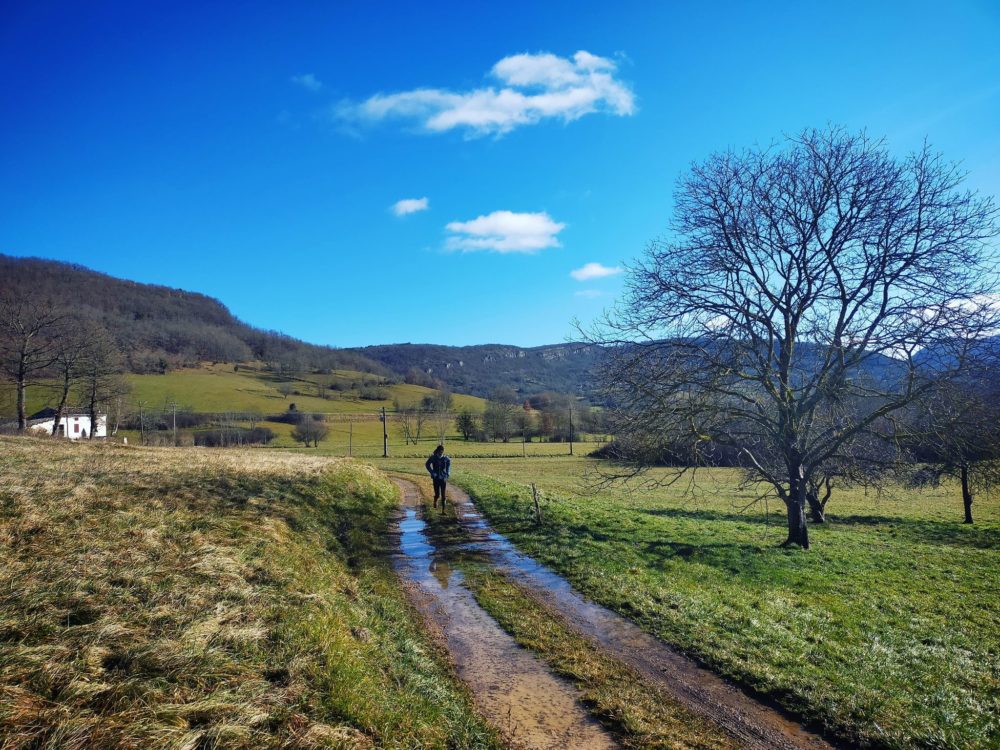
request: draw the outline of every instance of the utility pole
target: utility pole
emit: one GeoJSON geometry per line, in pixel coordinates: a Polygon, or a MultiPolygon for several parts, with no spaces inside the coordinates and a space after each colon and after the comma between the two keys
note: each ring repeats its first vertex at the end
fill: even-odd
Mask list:
{"type": "Polygon", "coordinates": [[[349,420],[349,457],[352,457],[353,433],[353,421],[349,420]]]}
{"type": "Polygon", "coordinates": [[[388,443],[387,428],[386,413],[384,405],[381,410],[381,420],[383,424],[383,457],[388,457],[388,443]]]}
{"type": "Polygon", "coordinates": [[[573,444],[574,436],[573,411],[572,400],[569,407],[569,455],[573,456],[574,448],[573,444]]]}
{"type": "Polygon", "coordinates": [[[140,401],[138,403],[139,407],[140,425],[140,445],[144,445],[144,425],[143,408],[144,402],[140,401]]]}

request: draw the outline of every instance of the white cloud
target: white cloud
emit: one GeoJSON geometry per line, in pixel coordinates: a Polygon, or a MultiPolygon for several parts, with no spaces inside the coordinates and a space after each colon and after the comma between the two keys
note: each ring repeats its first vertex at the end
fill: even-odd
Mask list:
{"type": "Polygon", "coordinates": [[[585,289],[583,290],[578,290],[573,294],[578,297],[592,299],[602,297],[607,293],[594,289],[585,289]]]}
{"type": "Polygon", "coordinates": [[[369,123],[392,119],[415,121],[424,131],[436,133],[458,128],[473,136],[506,133],[519,126],[537,123],[553,117],[568,122],[597,111],[627,117],[635,112],[634,96],[629,87],[615,77],[617,66],[612,60],[580,51],[571,58],[563,58],[550,53],[512,55],[502,59],[493,66],[489,74],[501,85],[456,92],[435,88],[422,88],[387,94],[379,93],[359,103],[345,102],[334,111],[338,119],[361,123],[369,123]]]}
{"type": "Polygon", "coordinates": [[[578,281],[586,281],[616,275],[622,273],[623,268],[617,267],[609,267],[596,262],[590,262],[579,268],[570,272],[571,277],[578,281]]]}
{"type": "Polygon", "coordinates": [[[502,210],[464,222],[450,222],[445,228],[453,235],[448,238],[446,245],[449,249],[467,251],[488,250],[504,253],[532,253],[542,249],[560,246],[556,236],[566,225],[555,221],[546,212],[518,213],[502,210]]]}
{"type": "Polygon", "coordinates": [[[311,73],[306,73],[304,74],[295,75],[290,78],[292,83],[310,91],[320,91],[323,87],[323,83],[311,73]]]}
{"type": "Polygon", "coordinates": [[[429,208],[429,201],[427,197],[423,197],[418,199],[403,199],[396,202],[391,208],[394,214],[399,217],[426,210],[429,208]]]}

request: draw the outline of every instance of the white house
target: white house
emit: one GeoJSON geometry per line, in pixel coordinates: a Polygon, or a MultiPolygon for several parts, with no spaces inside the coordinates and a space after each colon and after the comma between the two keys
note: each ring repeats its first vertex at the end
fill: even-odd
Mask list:
{"type": "MultiPolygon", "coordinates": [[[[56,435],[74,440],[90,438],[92,429],[90,416],[88,410],[77,408],[66,408],[60,421],[60,425],[56,435]]],[[[55,421],[56,410],[52,408],[46,408],[32,415],[28,421],[28,429],[34,431],[52,435],[55,421]]],[[[98,412],[93,437],[102,438],[107,437],[107,414],[98,412]]]]}

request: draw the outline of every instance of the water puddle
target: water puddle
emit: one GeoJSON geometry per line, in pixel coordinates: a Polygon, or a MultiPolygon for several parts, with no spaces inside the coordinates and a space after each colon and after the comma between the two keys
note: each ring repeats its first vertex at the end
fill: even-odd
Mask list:
{"type": "Polygon", "coordinates": [[[647,678],[658,683],[686,707],[704,716],[749,748],[766,748],[832,750],[833,746],[778,710],[761,703],[647,633],[629,620],[583,597],[560,575],[517,550],[509,540],[492,530],[465,492],[454,486],[448,488],[468,540],[460,546],[467,552],[485,556],[495,566],[562,615],[582,635],[647,678]]]}
{"type": "Polygon", "coordinates": [[[403,579],[416,587],[420,595],[413,598],[420,611],[440,629],[459,676],[468,686],[479,709],[515,746],[540,750],[575,748],[582,750],[602,750],[618,747],[601,726],[588,715],[578,701],[578,693],[571,685],[555,676],[532,654],[518,645],[478,604],[463,583],[462,573],[450,565],[445,554],[439,553],[425,532],[425,523],[421,516],[419,490],[409,482],[396,480],[404,495],[402,515],[398,523],[399,553],[394,559],[396,569],[403,579]]]}

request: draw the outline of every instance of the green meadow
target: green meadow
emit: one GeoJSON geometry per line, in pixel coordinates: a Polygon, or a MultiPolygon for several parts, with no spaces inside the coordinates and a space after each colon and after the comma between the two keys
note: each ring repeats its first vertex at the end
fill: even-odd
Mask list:
{"type": "MultiPolygon", "coordinates": [[[[754,494],[737,488],[736,474],[725,469],[699,475],[697,485],[629,487],[618,484],[594,490],[598,462],[582,458],[484,460],[471,457],[454,463],[454,481],[469,490],[495,527],[526,551],[568,577],[580,591],[631,619],[713,669],[839,736],[861,745],[894,748],[1000,748],[1000,500],[981,497],[975,526],[962,525],[961,500],[954,486],[917,492],[900,489],[879,496],[857,491],[839,491],[830,502],[830,523],[812,528],[814,547],[807,552],[777,548],[784,535],[784,515],[778,504],[752,504],[754,494]],[[529,482],[542,489],[542,524],[534,522],[529,482]]],[[[388,460],[384,466],[419,472],[415,461],[388,460]]]]}

